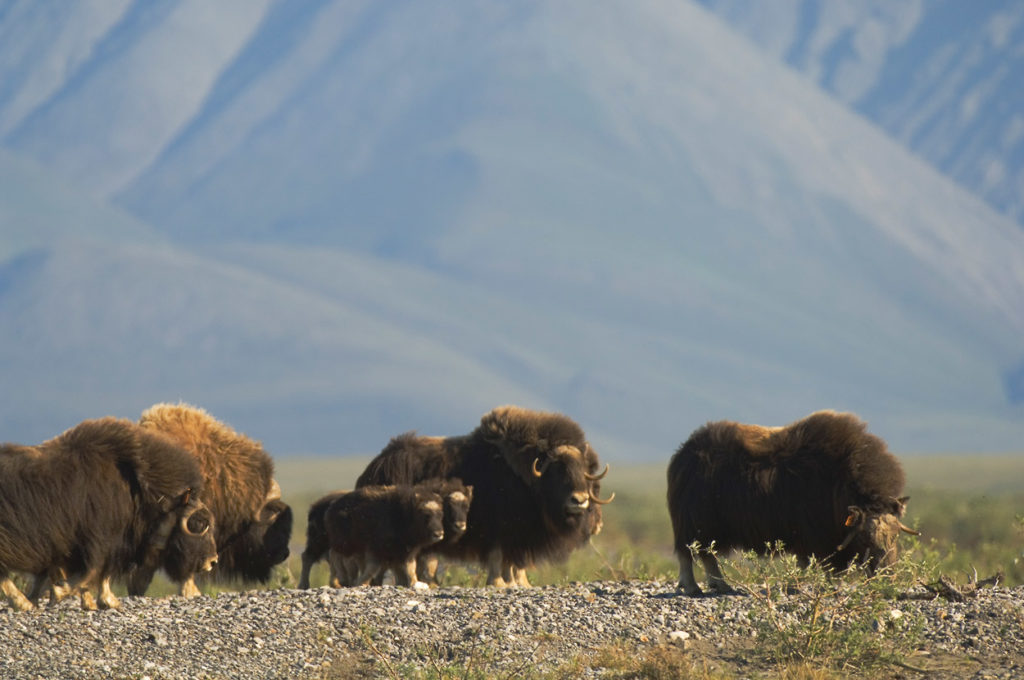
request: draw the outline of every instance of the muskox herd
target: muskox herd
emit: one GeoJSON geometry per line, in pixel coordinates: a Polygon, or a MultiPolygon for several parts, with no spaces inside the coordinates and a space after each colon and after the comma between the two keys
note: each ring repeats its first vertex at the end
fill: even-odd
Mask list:
{"type": "MultiPolygon", "coordinates": [[[[142,595],[159,569],[179,585],[182,596],[199,595],[196,578],[265,583],[288,556],[293,517],[274,475],[273,461],[260,444],[191,405],[158,404],[134,421],[107,417],[84,422],[37,446],[0,445],[0,589],[17,609],[31,609],[47,588],[51,602],[76,595],[85,609],[118,607],[110,583],[118,579],[131,595],[142,595]],[[32,583],[27,595],[13,581],[16,574],[32,583]]],[[[476,563],[485,569],[489,586],[529,586],[526,570],[539,562],[564,559],[602,529],[602,507],[615,497],[602,498],[601,483],[607,472],[578,424],[564,415],[506,406],[489,411],[469,434],[445,437],[421,436],[411,432],[394,437],[358,478],[354,489],[331,492],[310,505],[299,587],[308,589],[311,566],[326,558],[333,587],[380,584],[389,571],[398,585],[425,587],[437,584],[438,559],[476,563]]],[[[701,558],[711,591],[730,592],[715,555],[735,548],[760,551],[781,544],[805,565],[813,558],[834,571],[858,564],[874,571],[895,561],[899,532],[913,532],[900,521],[906,506],[903,470],[882,441],[852,414],[821,411],[786,427],[770,428],[723,421],[700,426],[671,458],[668,469],[668,502],[679,565],[678,589],[689,596],[702,594],[693,574],[693,556],[701,558]]]]}

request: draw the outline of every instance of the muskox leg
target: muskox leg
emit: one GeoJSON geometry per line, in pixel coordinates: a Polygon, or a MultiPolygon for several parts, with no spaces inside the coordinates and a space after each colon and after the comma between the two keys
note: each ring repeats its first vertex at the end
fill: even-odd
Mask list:
{"type": "Polygon", "coordinates": [[[350,556],[344,556],[339,552],[333,549],[328,552],[328,562],[330,570],[329,583],[333,588],[357,586],[356,579],[361,569],[363,561],[358,558],[350,556]]]}
{"type": "Polygon", "coordinates": [[[141,596],[145,594],[155,574],[157,567],[143,564],[135,567],[128,576],[127,583],[127,591],[130,596],[141,596]]]}
{"type": "Polygon", "coordinates": [[[411,555],[402,563],[390,565],[395,577],[395,585],[410,587],[419,590],[429,589],[429,584],[419,580],[417,576],[417,555],[411,555]]]}
{"type": "Polygon", "coordinates": [[[108,609],[116,609],[120,608],[121,604],[119,600],[113,593],[110,586],[111,579],[109,576],[102,579],[100,586],[100,591],[98,603],[101,608],[108,609]]]}
{"type": "Polygon", "coordinates": [[[708,584],[710,589],[720,594],[732,594],[736,592],[726,582],[716,557],[711,551],[701,550],[700,555],[708,580],[708,584]]]}
{"type": "Polygon", "coordinates": [[[25,611],[33,609],[34,605],[21,591],[7,575],[0,579],[0,590],[10,601],[13,607],[19,611],[25,611]]]}
{"type": "Polygon", "coordinates": [[[500,548],[493,548],[488,554],[486,558],[486,562],[488,570],[487,581],[487,585],[498,587],[507,587],[509,583],[503,578],[504,568],[504,562],[502,558],[502,552],[500,548]]]}
{"type": "Polygon", "coordinates": [[[417,579],[430,585],[438,585],[439,583],[437,576],[439,558],[435,554],[425,555],[421,554],[417,560],[417,579]]]}
{"type": "Polygon", "coordinates": [[[677,588],[682,591],[688,596],[694,597],[702,595],[703,593],[696,581],[693,570],[693,560],[692,553],[689,548],[685,548],[677,553],[679,565],[679,576],[677,588]]]}
{"type": "Polygon", "coordinates": [[[302,560],[302,569],[298,585],[298,589],[308,589],[310,586],[309,580],[311,568],[317,560],[313,555],[306,551],[304,551],[301,556],[302,560]]]}
{"type": "MultiPolygon", "coordinates": [[[[32,578],[32,584],[27,597],[29,601],[33,603],[33,605],[37,605],[44,589],[50,586],[50,578],[45,574],[35,574],[32,578]]],[[[52,598],[52,591],[51,593],[51,600],[52,598]]]]}
{"type": "Polygon", "coordinates": [[[504,562],[502,568],[502,578],[508,587],[531,587],[526,572],[525,568],[516,565],[510,562],[504,562]]]}
{"type": "Polygon", "coordinates": [[[365,554],[362,565],[360,565],[358,572],[353,580],[354,584],[358,586],[369,586],[373,578],[384,566],[371,554],[365,554]]]}
{"type": "Polygon", "coordinates": [[[99,589],[101,579],[100,568],[93,568],[86,571],[76,582],[71,588],[71,592],[78,595],[80,598],[82,609],[92,611],[98,608],[95,598],[91,591],[94,588],[99,589]]]}
{"type": "Polygon", "coordinates": [[[71,590],[67,580],[66,572],[61,567],[51,567],[46,574],[39,574],[35,576],[32,590],[29,599],[36,603],[40,596],[44,587],[49,587],[49,605],[53,606],[69,595],[71,590]]]}
{"type": "Polygon", "coordinates": [[[181,597],[186,598],[193,598],[201,595],[201,592],[196,584],[194,575],[190,575],[181,583],[179,591],[181,597]]]}

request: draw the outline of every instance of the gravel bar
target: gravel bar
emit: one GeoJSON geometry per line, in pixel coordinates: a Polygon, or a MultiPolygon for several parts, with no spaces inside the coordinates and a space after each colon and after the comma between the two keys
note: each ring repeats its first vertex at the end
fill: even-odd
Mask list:
{"type": "MultiPolygon", "coordinates": [[[[584,583],[523,589],[445,588],[425,592],[393,587],[297,590],[288,589],[222,593],[214,597],[123,598],[121,610],[85,612],[73,600],[23,613],[0,604],[0,627],[5,644],[0,647],[0,678],[286,678],[359,677],[338,672],[347,664],[368,670],[365,677],[402,675],[403,669],[475,663],[500,676],[515,677],[529,670],[560,668],[569,660],[610,645],[678,645],[697,661],[704,655],[753,644],[754,630],[747,615],[751,596],[690,598],[678,595],[670,582],[629,581],[584,583]]],[[[963,603],[934,598],[893,601],[894,617],[919,615],[924,622],[925,654],[972,660],[969,670],[933,671],[924,676],[911,664],[908,677],[946,677],[1011,678],[1024,676],[1024,588],[985,588],[963,603]]],[[[799,617],[809,598],[792,595],[782,598],[779,608],[799,617]]],[[[584,677],[601,677],[600,669],[585,668],[584,677]]]]}

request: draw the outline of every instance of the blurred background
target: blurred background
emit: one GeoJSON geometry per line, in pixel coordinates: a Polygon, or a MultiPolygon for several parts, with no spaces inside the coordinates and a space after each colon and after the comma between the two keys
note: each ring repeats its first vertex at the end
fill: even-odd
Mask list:
{"type": "Polygon", "coordinates": [[[182,400],[199,406],[263,443],[275,457],[373,455],[394,435],[412,428],[429,435],[468,433],[487,410],[504,403],[564,412],[579,421],[604,460],[664,462],[696,426],[723,418],[780,426],[821,408],[856,411],[898,454],[1024,452],[1024,3],[941,0],[674,0],[419,3],[346,0],[0,0],[0,440],[36,444],[91,416],[133,417],[155,402],[182,400]]]}

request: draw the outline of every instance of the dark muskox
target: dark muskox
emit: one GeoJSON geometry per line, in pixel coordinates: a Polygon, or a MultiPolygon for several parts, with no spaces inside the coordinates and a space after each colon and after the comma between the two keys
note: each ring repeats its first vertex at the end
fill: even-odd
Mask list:
{"type": "MultiPolygon", "coordinates": [[[[140,420],[141,426],[171,439],[193,455],[199,466],[205,481],[202,499],[215,516],[215,536],[219,557],[213,576],[218,579],[266,582],[270,577],[273,567],[288,558],[293,517],[290,507],[282,501],[280,488],[274,478],[274,463],[260,444],[215,419],[202,409],[184,404],[158,404],[145,411],[140,420]]],[[[127,590],[134,595],[145,593],[155,569],[140,569],[131,575],[127,590]]],[[[181,595],[191,596],[199,593],[191,573],[180,577],[171,576],[181,584],[181,595]]]]}
{"type": "Polygon", "coordinates": [[[367,486],[338,496],[327,507],[324,519],[328,540],[331,571],[344,586],[368,585],[382,569],[392,569],[397,585],[420,586],[416,574],[416,557],[421,550],[443,539],[443,500],[438,494],[415,487],[404,486],[367,486]]]}
{"type": "Polygon", "coordinates": [[[86,421],[39,446],[0,445],[0,587],[16,608],[24,610],[33,606],[9,579],[14,570],[59,582],[71,574],[71,594],[80,595],[83,608],[95,609],[97,604],[91,591],[96,590],[100,607],[115,608],[120,604],[110,589],[110,581],[137,566],[164,564],[171,573],[210,569],[217,558],[211,528],[212,516],[201,500],[203,478],[192,456],[163,437],[146,431],[126,419],[104,418],[86,421]]]}
{"type": "Polygon", "coordinates": [[[468,435],[449,437],[422,437],[409,432],[394,438],[357,479],[357,487],[373,484],[414,484],[431,478],[458,478],[475,489],[464,536],[444,551],[448,556],[487,564],[489,585],[526,584],[524,569],[539,560],[563,559],[601,528],[600,505],[609,502],[598,498],[596,484],[608,470],[598,474],[598,459],[579,426],[567,416],[504,406],[483,415],[479,426],[468,435]]]}
{"type": "MultiPolygon", "coordinates": [[[[301,556],[302,564],[298,588],[303,589],[309,588],[310,571],[314,564],[327,557],[330,548],[325,521],[327,509],[333,501],[350,492],[346,490],[338,490],[325,495],[314,502],[308,509],[305,547],[301,556]]],[[[341,586],[340,575],[331,572],[328,584],[336,588],[341,586]]]]}
{"type": "MultiPolygon", "coordinates": [[[[436,584],[437,553],[457,542],[465,532],[467,516],[472,498],[473,489],[462,484],[460,479],[435,479],[416,485],[415,490],[438,494],[443,499],[443,521],[444,537],[442,541],[429,547],[425,553],[421,552],[417,562],[417,576],[421,582],[436,584]]],[[[323,496],[311,505],[308,511],[306,545],[302,555],[302,569],[298,585],[300,589],[308,588],[311,568],[317,562],[327,557],[329,547],[325,518],[328,505],[348,491],[336,491],[323,496]]],[[[329,578],[329,584],[334,587],[340,587],[341,576],[332,571],[329,578]]]]}
{"type": "Polygon", "coordinates": [[[870,571],[893,564],[897,556],[897,540],[900,530],[911,531],[899,521],[905,510],[903,469],[882,440],[866,431],[866,424],[851,414],[820,411],[785,427],[769,428],[726,421],[709,423],[697,429],[672,457],[668,467],[668,505],[674,532],[674,546],[679,562],[679,589],[692,596],[702,594],[693,574],[691,545],[696,542],[712,591],[731,593],[712,551],[751,550],[764,553],[779,542],[805,566],[813,556],[829,569],[844,569],[854,562],[865,564],[870,571]]]}

